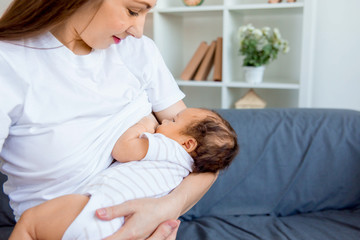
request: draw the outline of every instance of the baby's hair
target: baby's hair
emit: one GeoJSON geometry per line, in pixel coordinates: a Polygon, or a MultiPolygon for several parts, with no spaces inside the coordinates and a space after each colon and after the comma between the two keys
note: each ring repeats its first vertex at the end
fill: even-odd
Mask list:
{"type": "Polygon", "coordinates": [[[188,126],[183,130],[183,134],[191,136],[195,138],[197,142],[197,148],[190,154],[194,160],[193,172],[197,173],[208,172],[213,172],[213,173],[228,167],[237,154],[239,150],[236,133],[229,123],[220,115],[214,111],[205,109],[202,110],[210,112],[204,119],[198,120],[188,126]]]}

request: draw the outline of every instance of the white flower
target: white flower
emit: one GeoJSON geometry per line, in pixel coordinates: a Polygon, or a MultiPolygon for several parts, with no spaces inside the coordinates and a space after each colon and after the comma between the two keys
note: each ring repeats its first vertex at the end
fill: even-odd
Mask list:
{"type": "Polygon", "coordinates": [[[257,51],[259,51],[263,50],[264,47],[269,43],[267,39],[263,37],[264,38],[261,38],[258,42],[256,46],[257,51]]]}
{"type": "Polygon", "coordinates": [[[267,37],[270,37],[271,33],[271,29],[269,27],[266,27],[262,28],[262,30],[263,34],[267,37]]]}
{"type": "Polygon", "coordinates": [[[281,36],[280,31],[276,28],[274,28],[273,31],[275,40],[281,40],[281,36]]]}
{"type": "Polygon", "coordinates": [[[254,29],[253,32],[252,32],[255,37],[255,38],[260,40],[261,39],[263,35],[262,31],[258,29],[254,29]]]}
{"type": "Polygon", "coordinates": [[[240,42],[245,38],[247,30],[247,26],[243,26],[239,28],[238,33],[238,37],[240,40],[240,42]]]}
{"type": "Polygon", "coordinates": [[[288,53],[290,51],[290,47],[289,46],[288,41],[284,41],[282,46],[283,48],[283,53],[288,53]]]}
{"type": "Polygon", "coordinates": [[[248,31],[251,32],[256,29],[254,27],[252,24],[249,24],[246,26],[248,31]]]}

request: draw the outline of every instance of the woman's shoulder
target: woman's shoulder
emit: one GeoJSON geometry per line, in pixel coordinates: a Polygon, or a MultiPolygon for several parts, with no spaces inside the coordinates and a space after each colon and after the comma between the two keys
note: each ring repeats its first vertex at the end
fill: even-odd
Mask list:
{"type": "Polygon", "coordinates": [[[20,65],[22,60],[25,56],[21,47],[20,46],[21,42],[19,41],[0,41],[0,65],[2,68],[2,72],[6,66],[11,67],[11,66],[15,67],[15,65],[19,66],[20,65]]]}
{"type": "Polygon", "coordinates": [[[7,58],[5,57],[13,55],[15,56],[20,53],[23,49],[22,50],[23,41],[0,41],[0,54],[3,58],[7,58]]]}
{"type": "Polygon", "coordinates": [[[0,53],[7,54],[12,54],[16,53],[18,54],[23,52],[28,54],[29,51],[38,52],[40,52],[37,50],[50,49],[54,49],[58,47],[60,43],[59,43],[53,39],[55,38],[48,32],[45,33],[34,37],[33,37],[25,39],[15,40],[4,40],[0,41],[0,53]]]}
{"type": "Polygon", "coordinates": [[[55,41],[50,41],[49,35],[50,34],[46,33],[32,38],[18,40],[6,41],[0,41],[0,61],[5,63],[18,69],[21,65],[23,69],[27,67],[32,68],[33,66],[33,62],[45,53],[44,49],[51,49],[51,46],[54,50],[56,45],[55,41]]]}

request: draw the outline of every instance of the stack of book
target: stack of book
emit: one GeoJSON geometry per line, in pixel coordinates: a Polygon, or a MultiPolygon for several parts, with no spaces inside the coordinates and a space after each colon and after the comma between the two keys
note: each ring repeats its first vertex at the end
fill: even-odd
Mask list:
{"type": "Polygon", "coordinates": [[[183,71],[180,77],[183,80],[191,80],[200,81],[207,80],[211,69],[214,67],[213,76],[214,81],[222,81],[222,37],[218,37],[217,39],[213,41],[209,45],[206,41],[201,42],[197,49],[183,71]]]}

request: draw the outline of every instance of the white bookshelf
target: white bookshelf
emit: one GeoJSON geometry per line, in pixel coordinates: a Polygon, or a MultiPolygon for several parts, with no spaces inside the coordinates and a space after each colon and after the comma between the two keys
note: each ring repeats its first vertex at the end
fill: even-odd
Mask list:
{"type": "Polygon", "coordinates": [[[166,63],[176,79],[179,85],[186,95],[185,102],[189,107],[233,108],[236,101],[252,88],[267,102],[267,107],[310,107],[312,58],[314,35],[313,23],[315,19],[314,14],[317,0],[299,0],[295,3],[268,4],[266,0],[205,0],[201,6],[195,7],[184,6],[182,0],[158,0],[156,8],[149,13],[145,29],[145,35],[153,38],[160,50],[166,63]],[[278,59],[270,63],[266,68],[263,82],[259,84],[250,84],[244,81],[241,63],[241,58],[238,52],[238,46],[237,31],[240,26],[251,22],[255,27],[260,28],[266,26],[279,28],[282,36],[290,42],[290,52],[285,55],[279,53],[278,59]],[[207,81],[187,81],[179,80],[180,75],[202,40],[210,43],[219,36],[223,36],[223,59],[222,82],[212,82],[212,70],[207,81]]]}

